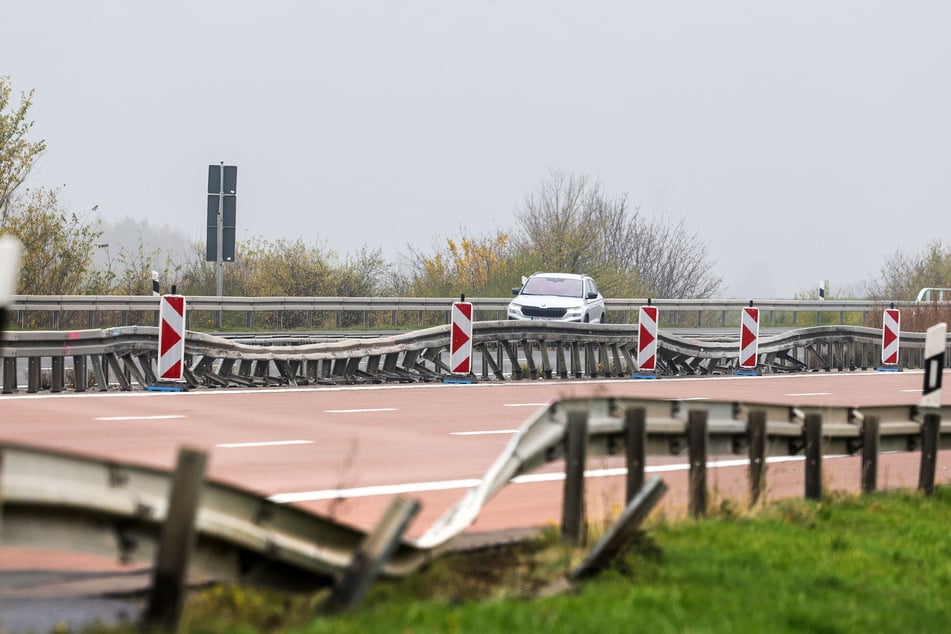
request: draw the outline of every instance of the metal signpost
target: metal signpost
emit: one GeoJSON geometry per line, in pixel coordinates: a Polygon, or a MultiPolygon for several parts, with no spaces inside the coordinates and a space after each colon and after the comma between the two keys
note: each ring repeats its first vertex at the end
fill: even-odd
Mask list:
{"type": "Polygon", "coordinates": [[[235,257],[236,211],[236,166],[226,166],[223,162],[218,165],[209,165],[208,176],[206,260],[216,262],[216,296],[222,296],[222,262],[233,262],[235,257]]]}

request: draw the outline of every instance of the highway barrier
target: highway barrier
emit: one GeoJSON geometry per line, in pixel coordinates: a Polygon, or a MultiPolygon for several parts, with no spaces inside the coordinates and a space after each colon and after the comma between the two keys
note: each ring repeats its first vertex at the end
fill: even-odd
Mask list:
{"type": "MultiPolygon", "coordinates": [[[[189,388],[339,385],[366,383],[443,381],[452,375],[450,364],[451,328],[449,324],[392,335],[331,339],[313,336],[222,337],[186,330],[183,375],[189,388]]],[[[17,393],[25,382],[26,393],[147,388],[156,382],[158,328],[142,326],[72,331],[11,331],[0,342],[1,393],[17,393]]],[[[638,327],[634,325],[505,320],[474,322],[472,336],[473,357],[471,375],[474,380],[629,378],[636,369],[638,327]]],[[[854,326],[817,326],[779,332],[759,339],[757,366],[762,373],[852,370],[874,368],[881,355],[881,329],[854,326]]],[[[737,370],[736,336],[681,334],[664,328],[657,333],[656,376],[729,374],[737,370]]],[[[903,333],[899,367],[922,368],[925,333],[903,333]]]]}
{"type": "MultiPolygon", "coordinates": [[[[186,296],[189,312],[185,328],[221,332],[220,323],[233,330],[268,330],[362,328],[417,328],[449,323],[451,306],[457,298],[369,297],[250,297],[186,296]]],[[[149,296],[85,295],[42,296],[12,295],[10,306],[12,329],[85,329],[158,324],[159,297],[149,296]]],[[[866,324],[871,316],[878,316],[887,304],[910,311],[930,306],[947,306],[951,303],[877,302],[870,300],[757,300],[756,305],[762,312],[761,325],[793,327],[834,323],[866,324]]],[[[741,310],[750,300],[734,299],[652,299],[649,304],[659,307],[663,326],[694,327],[737,326],[741,310]]],[[[616,299],[605,299],[608,323],[627,324],[636,322],[639,309],[649,301],[645,298],[616,299]]],[[[474,320],[488,321],[505,319],[510,298],[471,298],[474,320]]]]}

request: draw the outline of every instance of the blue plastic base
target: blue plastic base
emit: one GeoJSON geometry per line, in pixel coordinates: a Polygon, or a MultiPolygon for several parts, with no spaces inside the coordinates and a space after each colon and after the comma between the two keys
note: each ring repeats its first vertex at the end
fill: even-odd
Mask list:
{"type": "Polygon", "coordinates": [[[466,377],[447,377],[442,380],[446,384],[473,384],[473,379],[466,377]]]}
{"type": "Polygon", "coordinates": [[[160,392],[183,392],[188,391],[188,386],[186,382],[182,381],[159,381],[147,387],[147,391],[160,392]]]}
{"type": "Polygon", "coordinates": [[[632,379],[658,379],[657,375],[652,373],[633,373],[631,376],[632,379]]]}
{"type": "Polygon", "coordinates": [[[761,373],[757,370],[736,370],[733,372],[734,376],[761,376],[761,373]]]}
{"type": "Polygon", "coordinates": [[[901,372],[902,368],[898,366],[893,366],[887,365],[876,368],[876,371],[883,372],[901,372]]]}

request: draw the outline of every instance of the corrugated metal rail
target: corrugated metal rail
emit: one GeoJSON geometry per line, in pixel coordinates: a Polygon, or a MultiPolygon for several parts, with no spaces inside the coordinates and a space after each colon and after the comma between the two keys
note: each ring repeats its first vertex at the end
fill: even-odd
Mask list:
{"type": "MultiPolygon", "coordinates": [[[[185,346],[185,379],[190,387],[335,385],[365,383],[440,381],[452,376],[448,366],[450,327],[446,325],[380,337],[357,337],[330,341],[314,337],[225,338],[187,330],[185,346]]],[[[146,388],[155,383],[158,328],[133,326],[98,330],[7,332],[0,344],[2,393],[19,392],[25,376],[26,393],[146,388]]],[[[486,321],[473,324],[474,380],[581,379],[631,376],[635,368],[637,326],[614,324],[579,324],[537,321],[486,321]]],[[[867,369],[881,363],[881,330],[855,326],[819,326],[779,332],[759,339],[759,361],[761,372],[792,372],[867,369]]],[[[664,329],[658,334],[658,376],[725,374],[736,370],[739,348],[734,337],[683,335],[664,329]]],[[[903,333],[899,367],[920,368],[925,333],[903,333]]]]}

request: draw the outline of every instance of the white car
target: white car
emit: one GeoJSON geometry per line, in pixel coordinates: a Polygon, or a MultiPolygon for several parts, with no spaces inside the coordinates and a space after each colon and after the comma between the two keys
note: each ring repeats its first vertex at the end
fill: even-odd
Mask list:
{"type": "Polygon", "coordinates": [[[519,288],[513,288],[512,293],[517,296],[508,304],[508,319],[523,320],[547,320],[590,323],[605,323],[605,308],[604,301],[593,279],[588,275],[561,273],[536,273],[527,278],[523,278],[523,285],[519,288]]]}

